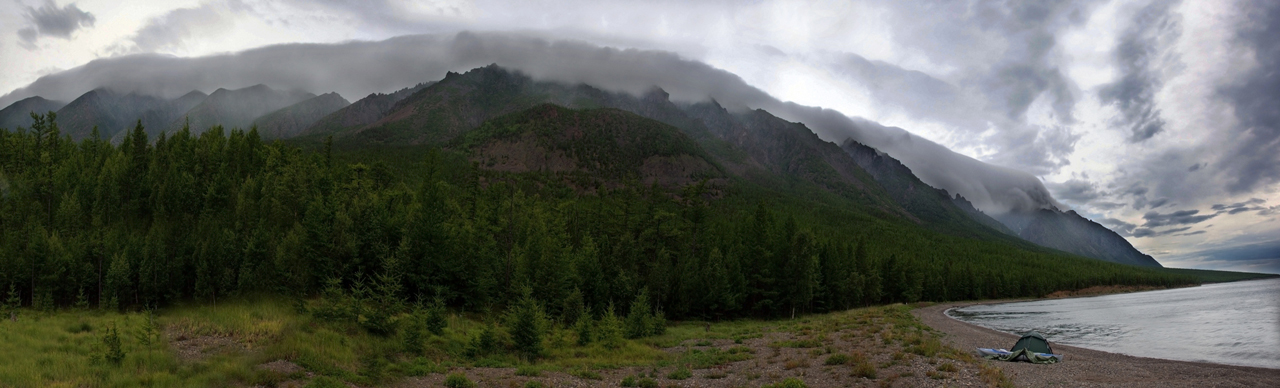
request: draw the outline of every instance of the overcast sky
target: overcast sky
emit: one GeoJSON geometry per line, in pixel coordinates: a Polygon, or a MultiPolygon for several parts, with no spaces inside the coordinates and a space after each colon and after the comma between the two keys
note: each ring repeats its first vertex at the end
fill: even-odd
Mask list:
{"type": "MultiPolygon", "coordinates": [[[[1056,1],[344,1],[187,0],[185,2],[0,0],[0,105],[35,94],[64,101],[97,86],[128,87],[155,94],[181,93],[185,87],[208,91],[265,82],[274,87],[338,92],[352,102],[371,92],[386,92],[494,61],[553,79],[611,83],[616,90],[662,85],[674,98],[731,100],[805,122],[831,141],[847,135],[837,130],[848,123],[818,123],[835,113],[797,108],[800,105],[839,111],[839,119],[880,128],[883,140],[874,145],[890,151],[901,146],[901,137],[872,123],[898,128],[998,168],[981,168],[1011,184],[985,188],[990,198],[974,198],[988,212],[1009,203],[1000,199],[1010,187],[1021,197],[1047,191],[1047,201],[1074,210],[1119,232],[1167,266],[1280,272],[1280,1],[1170,0],[1056,1]],[[165,80],[144,85],[121,75],[124,68],[165,80]],[[377,60],[379,74],[353,75],[377,60]],[[311,65],[298,64],[319,56],[327,59],[311,65]]],[[[946,177],[965,176],[962,163],[938,162],[925,181],[951,186],[946,177]]],[[[982,197],[982,189],[954,190],[982,197]]]]}

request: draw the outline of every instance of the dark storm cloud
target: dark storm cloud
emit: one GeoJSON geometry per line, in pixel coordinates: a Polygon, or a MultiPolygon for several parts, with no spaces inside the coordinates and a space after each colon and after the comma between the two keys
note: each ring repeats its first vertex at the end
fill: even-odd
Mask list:
{"type": "Polygon", "coordinates": [[[969,82],[982,86],[982,92],[995,110],[1012,119],[1020,119],[1034,100],[1047,93],[1058,116],[1067,122],[1071,121],[1071,110],[1075,102],[1068,82],[1052,59],[1057,43],[1056,34],[1065,27],[1083,23],[1094,1],[1045,1],[1011,2],[998,0],[936,1],[890,2],[895,32],[892,39],[905,45],[919,47],[938,63],[960,63],[967,67],[969,82]]]}
{"type": "Polygon", "coordinates": [[[1122,235],[1127,236],[1131,235],[1137,225],[1112,218],[1104,218],[1099,222],[1122,235]]]}
{"type": "Polygon", "coordinates": [[[1163,59],[1157,56],[1160,45],[1177,38],[1181,31],[1178,16],[1170,11],[1179,1],[1156,0],[1137,12],[1132,23],[1121,36],[1120,42],[1113,51],[1113,59],[1123,75],[1115,82],[1104,86],[1097,92],[1102,103],[1113,105],[1120,110],[1119,123],[1130,131],[1129,142],[1141,142],[1163,131],[1165,123],[1155,102],[1155,94],[1163,84],[1163,80],[1156,72],[1163,59]]]}
{"type": "Polygon", "coordinates": [[[1245,193],[1280,182],[1280,71],[1280,23],[1280,1],[1257,1],[1243,5],[1243,14],[1247,15],[1236,35],[1235,40],[1242,48],[1252,52],[1256,65],[1231,84],[1219,90],[1219,94],[1231,105],[1239,125],[1224,136],[1235,141],[1215,165],[1229,177],[1225,188],[1232,194],[1245,193]]]}
{"type": "Polygon", "coordinates": [[[1147,207],[1148,203],[1149,203],[1146,195],[1149,191],[1148,188],[1139,184],[1136,184],[1121,192],[1121,196],[1132,197],[1132,206],[1134,210],[1140,210],[1147,207]]]}
{"type": "Polygon", "coordinates": [[[1117,202],[1104,201],[1094,200],[1096,201],[1091,201],[1088,205],[1090,208],[1102,211],[1109,210],[1117,209],[1125,206],[1125,204],[1117,202]]]}
{"type": "Polygon", "coordinates": [[[1142,216],[1147,221],[1142,225],[1146,228],[1151,228],[1163,226],[1196,224],[1215,217],[1220,213],[1204,214],[1199,214],[1200,210],[1189,210],[1175,211],[1171,213],[1164,214],[1154,211],[1148,212],[1142,216]]]}
{"type": "Polygon", "coordinates": [[[1203,230],[1199,230],[1199,231],[1177,234],[1174,236],[1189,236],[1203,234],[1207,233],[1207,232],[1203,230]]]}
{"type": "Polygon", "coordinates": [[[1165,205],[1166,204],[1168,204],[1170,200],[1167,198],[1161,198],[1150,202],[1149,206],[1152,209],[1158,208],[1165,205]]]}
{"type": "Polygon", "coordinates": [[[17,31],[20,41],[25,47],[32,48],[38,39],[43,36],[65,39],[70,39],[73,32],[81,28],[94,26],[96,19],[91,13],[81,10],[73,3],[60,8],[51,0],[47,0],[38,8],[26,6],[25,17],[32,24],[17,31]]]}
{"type": "Polygon", "coordinates": [[[995,164],[1017,168],[1038,175],[1050,174],[1067,164],[1080,135],[1072,130],[1075,84],[1058,68],[1058,33],[1086,20],[1093,1],[1049,1],[1019,2],[972,0],[968,1],[930,1],[886,2],[894,41],[902,46],[920,49],[920,53],[951,69],[945,81],[929,74],[863,58],[855,54],[842,54],[829,65],[834,72],[865,86],[877,103],[902,109],[915,118],[937,121],[958,132],[959,147],[980,145],[994,152],[984,158],[995,164]],[[1027,113],[1035,101],[1041,101],[1050,107],[1055,124],[1028,124],[1027,113]],[[975,136],[994,129],[994,135],[975,136]]]}
{"type": "Polygon", "coordinates": [[[1133,230],[1132,237],[1140,238],[1149,237],[1159,237],[1189,230],[1192,227],[1182,227],[1162,231],[1158,231],[1148,228],[1140,228],[1133,230]]]}
{"type": "Polygon", "coordinates": [[[351,97],[390,91],[423,82],[442,78],[447,71],[462,71],[493,63],[525,72],[536,79],[589,84],[603,89],[640,94],[656,86],[665,89],[675,101],[702,101],[713,99],[731,109],[765,109],[787,120],[804,123],[825,140],[839,142],[852,138],[898,158],[926,183],[964,196],[985,212],[1000,213],[1013,209],[1031,210],[1059,206],[1039,179],[1024,172],[983,163],[896,127],[886,127],[865,119],[851,118],[835,111],[782,102],[747,84],[737,75],[663,51],[606,48],[575,41],[550,41],[524,36],[490,33],[461,33],[454,35],[425,35],[401,37],[377,42],[352,42],[340,44],[291,44],[272,46],[236,53],[193,58],[182,58],[154,55],[136,55],[96,60],[80,67],[40,78],[30,85],[0,97],[0,107],[33,95],[69,101],[85,92],[99,87],[172,97],[191,91],[241,87],[261,83],[278,88],[305,90],[318,93],[333,91],[351,97]]]}
{"type": "Polygon", "coordinates": [[[1216,204],[1211,207],[1212,210],[1217,211],[1218,214],[1225,213],[1231,215],[1251,211],[1260,211],[1260,215],[1266,215],[1261,213],[1270,209],[1262,205],[1267,201],[1259,198],[1252,198],[1243,202],[1228,204],[1216,204]]]}
{"type": "Polygon", "coordinates": [[[1071,179],[1062,183],[1049,185],[1056,199],[1078,203],[1087,203],[1101,196],[1094,183],[1085,180],[1077,179],[1071,179]]]}
{"type": "Polygon", "coordinates": [[[1206,164],[1204,163],[1197,163],[1188,168],[1188,172],[1193,172],[1197,171],[1206,166],[1206,164]]]}
{"type": "Polygon", "coordinates": [[[1261,216],[1267,216],[1275,214],[1280,214],[1280,205],[1272,206],[1268,208],[1261,209],[1257,214],[1261,216]]]}

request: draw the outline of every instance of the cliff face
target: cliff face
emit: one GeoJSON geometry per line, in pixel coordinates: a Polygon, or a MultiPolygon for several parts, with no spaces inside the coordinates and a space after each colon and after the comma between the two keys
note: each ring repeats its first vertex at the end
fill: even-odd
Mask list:
{"type": "Polygon", "coordinates": [[[1117,233],[1072,211],[1065,212],[1055,209],[1043,209],[1033,212],[1013,212],[995,217],[1015,232],[1020,237],[1039,245],[1105,261],[1139,266],[1162,267],[1154,258],[1139,251],[1117,233]]]}

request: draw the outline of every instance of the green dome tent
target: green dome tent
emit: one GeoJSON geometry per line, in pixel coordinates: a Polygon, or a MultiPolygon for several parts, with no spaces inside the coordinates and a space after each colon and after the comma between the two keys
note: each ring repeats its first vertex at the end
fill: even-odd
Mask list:
{"type": "Polygon", "coordinates": [[[978,351],[984,358],[1005,361],[1026,361],[1041,364],[1055,363],[1062,360],[1062,355],[1053,354],[1050,346],[1047,340],[1040,334],[1033,331],[1022,336],[1014,345],[1011,350],[997,349],[979,348],[978,351]]]}
{"type": "Polygon", "coordinates": [[[1032,352],[1039,353],[1053,353],[1047,340],[1042,335],[1037,332],[1032,331],[1022,336],[1009,351],[1015,352],[1021,349],[1026,349],[1032,352]]]}

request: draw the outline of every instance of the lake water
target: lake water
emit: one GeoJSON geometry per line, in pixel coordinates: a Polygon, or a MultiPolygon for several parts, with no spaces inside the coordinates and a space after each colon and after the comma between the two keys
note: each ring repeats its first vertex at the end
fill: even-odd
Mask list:
{"type": "MultiPolygon", "coordinates": [[[[974,306],[949,310],[948,315],[960,320],[1001,331],[1018,334],[1033,330],[1040,332],[1052,342],[1098,350],[1145,357],[1271,368],[1280,369],[1280,279],[1262,280],[1205,285],[1196,287],[1082,298],[1075,298],[974,306]]],[[[1013,345],[1009,344],[991,344],[1002,349],[1013,345]]]]}

